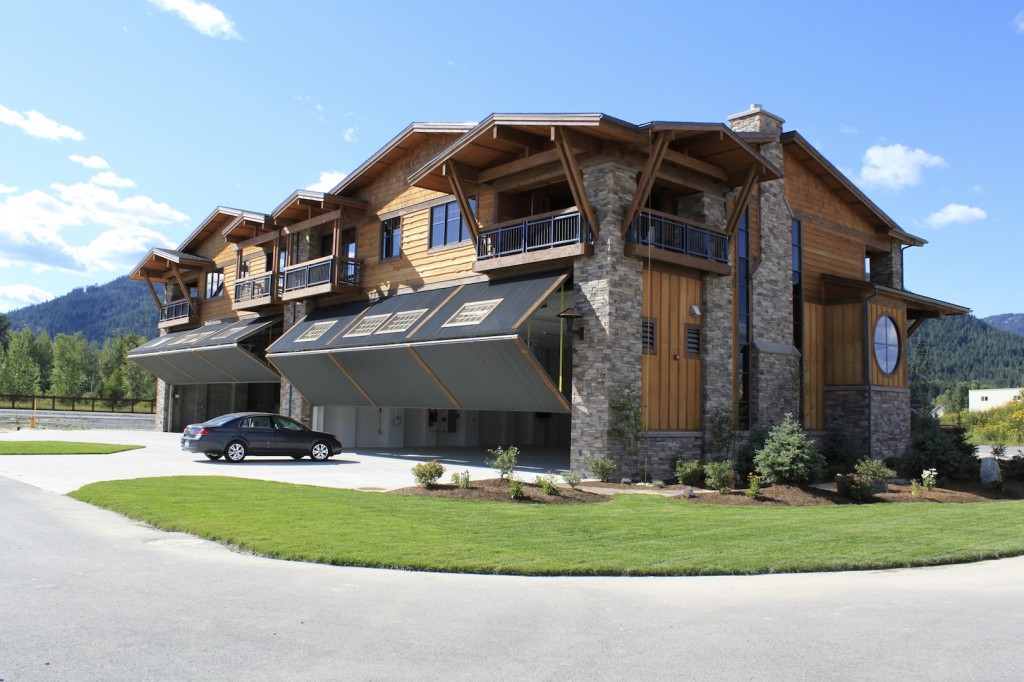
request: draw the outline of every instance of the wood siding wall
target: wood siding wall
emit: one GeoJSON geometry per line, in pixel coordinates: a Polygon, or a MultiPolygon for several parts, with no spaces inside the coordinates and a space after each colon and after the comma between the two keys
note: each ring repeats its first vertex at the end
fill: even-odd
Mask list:
{"type": "Polygon", "coordinates": [[[236,250],[233,244],[228,243],[218,230],[203,242],[199,248],[195,249],[194,254],[201,257],[210,259],[216,263],[216,267],[222,270],[224,274],[224,285],[222,295],[214,299],[207,299],[205,290],[206,274],[199,275],[200,321],[205,322],[238,317],[233,309],[232,294],[234,283],[236,279],[236,250]]]}
{"type": "Polygon", "coordinates": [[[825,352],[826,348],[826,309],[822,304],[804,303],[803,308],[804,323],[803,334],[802,370],[803,374],[803,427],[810,430],[823,430],[825,426],[824,389],[826,382],[825,352]]]}
{"type": "Polygon", "coordinates": [[[700,430],[701,365],[699,357],[686,355],[686,327],[699,325],[700,318],[691,315],[691,305],[701,305],[701,280],[698,275],[673,272],[667,268],[654,264],[644,269],[642,316],[656,320],[655,352],[642,355],[642,376],[641,399],[643,407],[645,430],[700,430]]]}
{"type": "Polygon", "coordinates": [[[826,306],[825,311],[825,385],[830,386],[865,385],[865,370],[864,366],[866,333],[864,325],[864,306],[861,301],[826,306]]]}
{"type": "Polygon", "coordinates": [[[868,313],[869,317],[868,336],[869,349],[871,353],[871,385],[895,388],[902,388],[906,387],[907,364],[906,311],[903,305],[883,299],[874,299],[869,304],[868,313]],[[875,359],[873,339],[874,329],[878,319],[884,315],[890,316],[894,322],[899,335],[900,344],[899,359],[895,371],[888,375],[884,374],[875,359]]]}

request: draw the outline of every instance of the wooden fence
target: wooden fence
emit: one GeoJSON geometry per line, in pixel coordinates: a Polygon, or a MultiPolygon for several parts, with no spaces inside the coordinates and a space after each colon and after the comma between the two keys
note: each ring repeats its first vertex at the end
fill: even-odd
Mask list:
{"type": "Polygon", "coordinates": [[[155,399],[141,400],[89,397],[43,396],[8,394],[0,394],[0,409],[19,409],[51,411],[70,411],[136,413],[153,414],[155,410],[155,399]]]}

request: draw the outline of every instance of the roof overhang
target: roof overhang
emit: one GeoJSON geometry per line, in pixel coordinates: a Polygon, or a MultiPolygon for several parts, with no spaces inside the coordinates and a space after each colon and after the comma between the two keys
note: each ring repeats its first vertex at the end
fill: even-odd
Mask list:
{"type": "Polygon", "coordinates": [[[900,301],[906,305],[909,319],[914,320],[966,314],[971,312],[970,308],[965,307],[924,296],[908,291],[876,284],[869,281],[830,275],[821,275],[825,288],[826,302],[830,296],[848,300],[851,294],[868,298],[879,295],[900,301]]]}
{"type": "Polygon", "coordinates": [[[324,192],[309,190],[296,190],[275,208],[271,214],[271,218],[275,227],[289,226],[316,218],[325,214],[337,213],[338,216],[347,211],[359,216],[365,212],[367,205],[366,201],[339,196],[324,192]]]}
{"type": "Polygon", "coordinates": [[[927,241],[905,231],[890,217],[873,202],[852,182],[795,130],[780,135],[787,155],[791,155],[807,165],[815,176],[827,185],[831,191],[860,215],[868,220],[877,232],[885,234],[902,243],[911,246],[924,246],[927,241]]]}
{"type": "Polygon", "coordinates": [[[175,281],[174,273],[177,269],[178,274],[190,272],[209,270],[217,266],[212,260],[175,250],[159,248],[155,248],[150,250],[142,260],[131,271],[129,279],[141,281],[162,282],[167,283],[175,281]]]}

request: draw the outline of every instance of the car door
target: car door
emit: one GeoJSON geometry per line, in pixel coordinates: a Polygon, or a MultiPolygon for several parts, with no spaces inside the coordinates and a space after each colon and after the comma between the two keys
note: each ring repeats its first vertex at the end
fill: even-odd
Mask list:
{"type": "Polygon", "coordinates": [[[251,454],[267,454],[273,451],[276,441],[276,430],[269,416],[261,415],[245,417],[240,423],[239,430],[248,443],[248,447],[251,454]]]}
{"type": "Polygon", "coordinates": [[[274,416],[273,420],[277,428],[276,433],[275,452],[284,455],[308,455],[312,446],[311,433],[302,425],[286,417],[274,416]]]}

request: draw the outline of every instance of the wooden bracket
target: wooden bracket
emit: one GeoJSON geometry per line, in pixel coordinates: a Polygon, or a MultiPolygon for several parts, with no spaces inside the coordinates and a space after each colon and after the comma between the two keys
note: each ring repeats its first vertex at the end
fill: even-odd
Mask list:
{"type": "Polygon", "coordinates": [[[148,286],[150,292],[157,306],[158,310],[162,310],[163,304],[156,292],[151,280],[148,274],[144,269],[142,271],[143,276],[148,286]]]}
{"type": "Polygon", "coordinates": [[[185,285],[182,279],[179,271],[175,264],[171,263],[171,269],[177,283],[180,288],[185,299],[188,303],[191,312],[194,317],[198,318],[198,309],[194,300],[189,293],[189,289],[185,285]]]}
{"type": "Polygon", "coordinates": [[[761,170],[760,165],[753,165],[750,169],[740,190],[740,193],[734,205],[733,210],[729,217],[726,227],[726,233],[731,240],[738,226],[740,219],[746,208],[756,180],[760,176],[761,170]]]}
{"type": "Polygon", "coordinates": [[[625,239],[633,221],[641,208],[648,198],[663,161],[669,145],[674,135],[669,131],[663,131],[656,134],[652,150],[642,171],[631,203],[625,215],[621,228],[621,236],[625,239]]]}
{"type": "Polygon", "coordinates": [[[552,127],[552,134],[556,148],[559,153],[572,195],[578,209],[584,214],[594,239],[598,238],[599,228],[594,211],[588,197],[582,175],[566,131],[561,127],[552,127]]]}
{"type": "Polygon", "coordinates": [[[459,206],[462,218],[464,220],[475,246],[477,240],[480,228],[461,183],[459,173],[454,162],[448,160],[444,166],[444,173],[448,179],[453,193],[459,206]]]}

